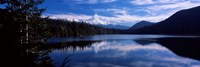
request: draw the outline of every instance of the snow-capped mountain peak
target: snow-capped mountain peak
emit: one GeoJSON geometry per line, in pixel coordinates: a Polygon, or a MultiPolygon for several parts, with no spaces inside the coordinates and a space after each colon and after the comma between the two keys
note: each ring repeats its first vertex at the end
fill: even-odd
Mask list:
{"type": "Polygon", "coordinates": [[[106,25],[111,24],[107,19],[107,18],[100,16],[97,14],[96,14],[84,22],[91,24],[97,24],[106,25]]]}

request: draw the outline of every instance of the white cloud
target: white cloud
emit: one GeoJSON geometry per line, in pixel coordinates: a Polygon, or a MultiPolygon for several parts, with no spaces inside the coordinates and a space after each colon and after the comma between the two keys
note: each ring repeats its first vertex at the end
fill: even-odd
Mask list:
{"type": "Polygon", "coordinates": [[[171,3],[182,2],[187,0],[158,0],[154,2],[157,3],[163,3],[161,4],[171,3]]]}
{"type": "Polygon", "coordinates": [[[147,13],[145,17],[144,15],[145,19],[145,20],[152,21],[161,21],[169,17],[173,14],[177,12],[178,11],[185,9],[188,9],[193,7],[198,6],[200,5],[200,0],[197,2],[198,1],[194,2],[193,1],[177,0],[158,0],[160,1],[156,1],[152,4],[154,5],[145,6],[140,9],[137,10],[139,11],[143,11],[147,13]],[[164,3],[162,4],[157,4],[159,3],[164,3]]]}
{"type": "Polygon", "coordinates": [[[158,4],[162,4],[173,3],[182,2],[186,0],[134,0],[130,2],[136,5],[147,5],[158,4]]]}
{"type": "Polygon", "coordinates": [[[193,3],[189,1],[184,1],[186,2],[182,2],[171,4],[157,5],[155,5],[147,7],[147,10],[156,11],[161,11],[165,10],[174,9],[178,10],[191,8],[195,6],[196,6],[200,5],[200,3],[193,3]]]}
{"type": "Polygon", "coordinates": [[[88,3],[91,4],[97,3],[97,0],[88,0],[88,3]]]}
{"type": "Polygon", "coordinates": [[[102,0],[103,3],[108,3],[116,1],[117,0],[102,0]]]}
{"type": "MultiPolygon", "coordinates": [[[[151,3],[152,5],[141,7],[142,8],[137,11],[144,11],[148,13],[150,15],[158,15],[155,13],[166,12],[164,13],[172,12],[174,12],[170,14],[172,14],[180,10],[191,8],[197,6],[199,6],[200,4],[200,0],[198,1],[193,2],[195,1],[193,0],[187,0],[189,1],[181,0],[154,0],[156,1],[151,0],[149,0],[154,2],[151,3]]],[[[145,5],[149,3],[147,3],[142,4],[145,5]]],[[[136,1],[135,3],[139,4],[140,2],[137,3],[136,1]]],[[[148,2],[146,0],[143,2],[148,2]]],[[[142,0],[137,0],[140,1],[142,2],[142,0]]]]}
{"type": "Polygon", "coordinates": [[[128,10],[130,10],[126,8],[120,9],[113,8],[109,8],[107,9],[95,9],[93,10],[97,13],[102,12],[106,12],[116,15],[120,14],[118,15],[123,15],[128,14],[128,10]]]}
{"type": "Polygon", "coordinates": [[[115,13],[116,14],[124,15],[128,13],[128,9],[107,9],[106,11],[115,13]]]}
{"type": "Polygon", "coordinates": [[[64,0],[64,2],[69,3],[69,2],[79,4],[91,4],[104,3],[109,3],[117,1],[115,0],[64,0]]]}
{"type": "MultiPolygon", "coordinates": [[[[163,20],[169,17],[166,13],[166,15],[164,14],[160,15],[154,16],[147,16],[149,15],[144,16],[134,15],[117,15],[116,17],[112,17],[111,20],[114,20],[112,21],[117,20],[115,21],[121,23],[126,22],[134,22],[135,23],[143,20],[153,22],[158,22],[163,20]]],[[[170,13],[170,15],[171,15],[171,14],[170,13]]]]}
{"type": "Polygon", "coordinates": [[[153,4],[155,3],[151,0],[134,0],[130,3],[132,3],[136,5],[142,5],[149,4],[153,4]]]}

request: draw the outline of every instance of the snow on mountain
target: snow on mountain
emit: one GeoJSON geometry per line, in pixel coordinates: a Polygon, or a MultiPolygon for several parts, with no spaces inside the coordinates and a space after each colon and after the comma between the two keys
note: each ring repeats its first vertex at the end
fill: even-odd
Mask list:
{"type": "Polygon", "coordinates": [[[73,18],[69,19],[69,18],[66,20],[72,21],[83,22],[94,25],[106,28],[120,29],[127,29],[130,27],[128,26],[120,25],[120,24],[115,21],[114,21],[107,17],[101,16],[100,16],[97,14],[95,14],[95,15],[87,19],[79,19],[81,18],[73,19],[75,18],[71,19],[73,18]]]}
{"type": "Polygon", "coordinates": [[[98,25],[96,24],[100,25],[98,24],[102,25],[106,25],[111,24],[109,20],[105,17],[102,17],[97,14],[96,14],[90,18],[84,21],[87,23],[92,24],[98,25]]]}

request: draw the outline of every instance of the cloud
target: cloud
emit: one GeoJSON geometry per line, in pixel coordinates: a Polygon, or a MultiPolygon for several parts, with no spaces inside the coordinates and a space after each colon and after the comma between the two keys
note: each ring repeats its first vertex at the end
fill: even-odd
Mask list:
{"type": "Polygon", "coordinates": [[[143,20],[153,22],[158,22],[163,20],[167,18],[168,17],[170,16],[166,15],[162,14],[163,15],[151,16],[147,16],[149,15],[144,16],[134,15],[118,15],[115,17],[110,18],[113,20],[117,20],[119,22],[138,22],[143,20]]]}
{"type": "Polygon", "coordinates": [[[128,9],[107,9],[106,11],[112,12],[116,14],[124,15],[128,14],[128,9]]]}
{"type": "Polygon", "coordinates": [[[184,1],[186,2],[182,2],[171,4],[157,5],[150,6],[146,8],[147,10],[156,11],[160,11],[172,9],[181,10],[182,9],[186,9],[196,6],[200,5],[200,3],[193,3],[190,1],[184,1]]]}
{"type": "Polygon", "coordinates": [[[102,0],[103,3],[108,3],[116,1],[117,0],[102,0]]]}
{"type": "MultiPolygon", "coordinates": [[[[164,0],[160,1],[162,0],[159,0],[155,1],[151,3],[153,5],[144,6],[141,8],[136,10],[140,12],[141,11],[147,12],[145,13],[147,14],[143,17],[147,18],[144,20],[155,21],[161,21],[169,17],[173,14],[177,12],[178,11],[185,9],[187,9],[198,6],[200,5],[200,1],[197,1],[193,2],[195,1],[191,1],[187,0],[189,1],[181,0],[164,0]]],[[[154,0],[150,0],[152,1],[154,0]]]]}
{"type": "Polygon", "coordinates": [[[130,2],[133,4],[138,5],[146,5],[159,4],[164,4],[173,3],[182,2],[186,0],[134,0],[130,2]]]}
{"type": "Polygon", "coordinates": [[[147,5],[149,6],[140,7],[142,8],[137,11],[144,11],[152,15],[156,15],[155,14],[151,14],[151,13],[155,13],[166,12],[164,13],[170,12],[174,12],[174,13],[180,10],[191,8],[197,6],[199,6],[200,4],[200,0],[199,1],[189,0],[188,1],[182,0],[155,0],[157,1],[151,0],[143,0],[145,1],[141,0],[136,0],[132,2],[135,3],[137,5],[142,5],[153,4],[151,5],[147,5]],[[142,3],[142,4],[140,3],[141,1],[142,3]]]}
{"type": "Polygon", "coordinates": [[[92,4],[97,3],[97,0],[88,0],[88,2],[86,3],[92,4]]]}
{"type": "Polygon", "coordinates": [[[64,2],[69,3],[83,4],[91,4],[104,3],[109,3],[117,1],[115,0],[64,0],[64,2]]]}
{"type": "Polygon", "coordinates": [[[130,3],[132,3],[136,5],[142,5],[151,4],[155,3],[151,0],[134,0],[130,3]]]}
{"type": "Polygon", "coordinates": [[[120,65],[118,64],[110,63],[106,62],[108,63],[102,62],[78,62],[74,65],[70,65],[73,67],[124,67],[120,65]]]}
{"type": "Polygon", "coordinates": [[[101,12],[106,12],[116,15],[120,14],[118,15],[123,15],[128,14],[128,10],[130,10],[126,8],[120,9],[113,8],[109,8],[107,9],[94,9],[94,10],[96,13],[101,12]]]}

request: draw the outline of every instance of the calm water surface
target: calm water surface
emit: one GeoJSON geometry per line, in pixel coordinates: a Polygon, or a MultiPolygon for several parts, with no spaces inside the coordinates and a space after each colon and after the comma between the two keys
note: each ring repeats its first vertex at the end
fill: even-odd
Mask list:
{"type": "Polygon", "coordinates": [[[200,59],[199,61],[200,55],[199,49],[200,47],[200,41],[199,37],[193,36],[177,36],[157,35],[95,35],[97,36],[79,37],[55,38],[49,39],[48,44],[53,47],[52,52],[49,54],[55,65],[59,67],[59,66],[80,67],[200,67],[200,59]]]}

